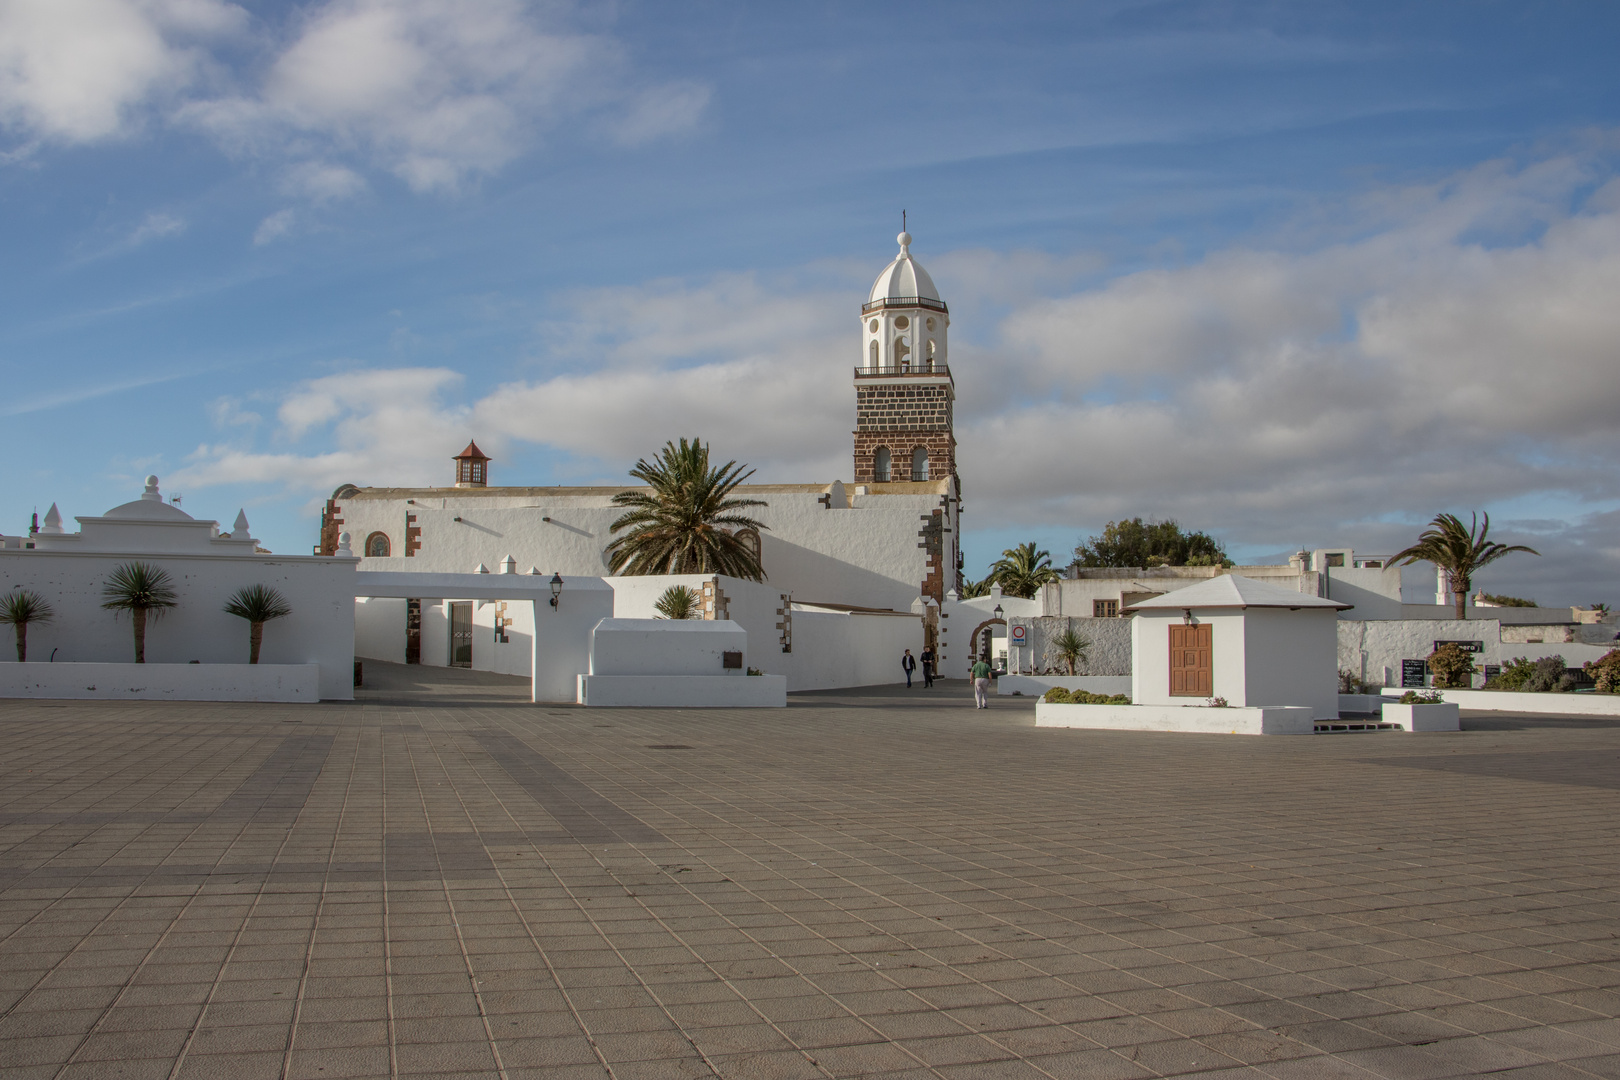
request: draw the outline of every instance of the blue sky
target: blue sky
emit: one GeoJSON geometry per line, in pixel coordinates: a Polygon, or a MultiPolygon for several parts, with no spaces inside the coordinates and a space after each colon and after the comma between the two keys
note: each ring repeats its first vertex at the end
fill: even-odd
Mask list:
{"type": "Polygon", "coordinates": [[[1620,96],[1614,56],[1620,9],[1607,3],[618,4],[348,0],[302,4],[177,0],[9,0],[0,4],[0,341],[7,461],[0,483],[0,532],[21,532],[34,508],[92,515],[133,495],[149,470],[195,514],[230,522],[241,505],[272,550],[308,550],[320,500],[339,484],[438,483],[469,436],[494,455],[497,484],[614,482],[667,438],[695,432],[775,481],[847,478],[859,306],[908,209],[915,251],[950,302],[970,574],[1007,546],[1034,537],[1060,556],[1117,516],[1166,516],[1218,534],[1240,558],[1348,542],[1372,554],[1403,546],[1436,510],[1491,510],[1494,532],[1545,552],[1500,563],[1481,583],[1553,603],[1620,602],[1619,440],[1620,96]]]}

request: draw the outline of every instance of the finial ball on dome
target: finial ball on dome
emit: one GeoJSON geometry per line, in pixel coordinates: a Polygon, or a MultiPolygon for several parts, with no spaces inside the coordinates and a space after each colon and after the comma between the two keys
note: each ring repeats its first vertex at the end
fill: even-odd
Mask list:
{"type": "Polygon", "coordinates": [[[897,242],[903,247],[908,247],[912,240],[911,233],[903,231],[897,235],[897,242]]]}

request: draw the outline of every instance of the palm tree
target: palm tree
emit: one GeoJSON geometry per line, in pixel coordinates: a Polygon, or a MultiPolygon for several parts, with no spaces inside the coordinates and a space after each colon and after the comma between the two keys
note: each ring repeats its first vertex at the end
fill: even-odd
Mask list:
{"type": "Polygon", "coordinates": [[[1510,546],[1488,541],[1489,515],[1485,514],[1482,528],[1477,513],[1467,528],[1456,515],[1440,513],[1420,536],[1418,542],[1393,556],[1388,565],[1399,566],[1424,561],[1431,562],[1447,573],[1448,586],[1455,598],[1457,620],[1465,620],[1467,598],[1472,586],[1472,574],[1510,552],[1523,552],[1539,555],[1534,549],[1521,545],[1510,546]]]}
{"type": "Polygon", "coordinates": [[[1086,636],[1077,632],[1070,626],[1054,638],[1051,646],[1054,653],[1067,665],[1070,677],[1075,676],[1077,665],[1085,662],[1092,643],[1086,636]]]}
{"type": "Polygon", "coordinates": [[[760,500],[731,497],[734,490],[754,473],[733,461],[715,469],[709,466],[709,448],[695,438],[690,443],[685,438],[667,443],[655,461],[639,460],[630,475],[648,484],[650,491],[624,491],[613,496],[613,504],[630,509],[612,524],[611,531],[630,530],[607,545],[611,571],[631,575],[690,573],[716,573],[757,581],[766,579],[757,553],[737,532],[767,528],[756,520],[736,513],[739,508],[768,505],[760,500]]]}
{"type": "Polygon", "coordinates": [[[167,572],[149,564],[134,561],[119,567],[110,575],[103,589],[103,608],[115,610],[128,610],[133,618],[136,663],[144,663],[146,624],[148,616],[155,620],[177,604],[177,596],[167,572]]]}
{"type": "Polygon", "coordinates": [[[992,579],[987,577],[978,581],[964,578],[960,595],[962,599],[968,599],[988,596],[992,579]]]}
{"type": "Polygon", "coordinates": [[[19,663],[26,662],[27,629],[30,622],[47,622],[54,618],[54,609],[42,598],[31,590],[20,589],[7,595],[0,603],[0,623],[13,625],[16,637],[16,645],[19,663]]]}
{"type": "Polygon", "coordinates": [[[276,589],[259,584],[242,587],[230,597],[224,608],[225,612],[247,620],[250,624],[250,664],[258,664],[265,623],[290,615],[292,609],[283,595],[276,589]]]}
{"type": "Polygon", "coordinates": [[[685,620],[693,618],[697,611],[700,601],[698,594],[689,587],[677,585],[667,589],[654,604],[659,617],[672,620],[685,620]]]}
{"type": "Polygon", "coordinates": [[[1020,598],[1033,598],[1043,584],[1058,580],[1060,575],[1051,565],[1050,552],[1037,549],[1036,542],[1029,542],[1003,551],[1001,558],[992,565],[986,582],[999,582],[1005,595],[1020,598]]]}

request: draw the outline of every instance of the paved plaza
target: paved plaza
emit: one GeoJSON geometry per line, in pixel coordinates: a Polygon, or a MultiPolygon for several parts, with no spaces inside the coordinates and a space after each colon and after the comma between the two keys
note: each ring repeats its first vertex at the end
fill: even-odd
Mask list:
{"type": "Polygon", "coordinates": [[[1256,738],[1035,729],[1031,700],[1003,698],[976,712],[964,684],[794,695],[785,711],[614,711],[528,705],[515,679],[367,664],[370,687],[355,704],[275,706],[0,703],[0,1075],[8,1078],[473,1076],[570,1078],[938,1076],[970,1078],[1620,1076],[1620,724],[1588,719],[1465,719],[1463,733],[1256,738]]]}

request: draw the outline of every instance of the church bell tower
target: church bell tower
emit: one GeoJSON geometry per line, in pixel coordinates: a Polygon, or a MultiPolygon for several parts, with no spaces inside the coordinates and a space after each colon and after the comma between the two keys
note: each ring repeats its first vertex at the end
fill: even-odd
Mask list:
{"type": "Polygon", "coordinates": [[[910,255],[911,234],[899,233],[900,254],[880,273],[862,310],[862,362],[854,371],[857,413],[854,435],[854,480],[857,484],[918,482],[956,477],[953,423],[954,383],[947,364],[949,313],[928,273],[910,255]]]}

